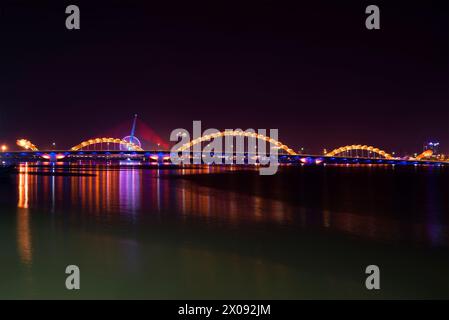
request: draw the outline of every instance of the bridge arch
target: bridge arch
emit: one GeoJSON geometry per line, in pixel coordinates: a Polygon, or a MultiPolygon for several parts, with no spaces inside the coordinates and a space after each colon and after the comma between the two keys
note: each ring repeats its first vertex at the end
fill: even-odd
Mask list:
{"type": "Polygon", "coordinates": [[[380,149],[372,146],[364,145],[347,145],[333,150],[328,153],[324,154],[327,156],[335,156],[343,153],[348,152],[355,150],[359,150],[363,152],[363,151],[372,152],[381,156],[387,159],[391,159],[394,157],[393,156],[383,150],[380,149]]]}
{"type": "Polygon", "coordinates": [[[236,136],[250,137],[260,139],[270,143],[285,151],[291,155],[298,155],[294,150],[283,144],[279,141],[271,138],[267,136],[253,132],[250,132],[238,130],[227,130],[203,136],[199,138],[193,140],[185,144],[178,148],[178,152],[184,151],[189,149],[193,146],[219,137],[230,136],[238,137],[236,136]]]}
{"type": "Polygon", "coordinates": [[[70,150],[73,151],[77,151],[83,148],[98,144],[106,143],[110,143],[117,144],[125,146],[129,149],[131,149],[135,151],[143,151],[143,149],[137,145],[133,143],[125,141],[126,140],[115,138],[93,138],[95,139],[91,139],[84,141],[77,145],[72,147],[70,150]]]}

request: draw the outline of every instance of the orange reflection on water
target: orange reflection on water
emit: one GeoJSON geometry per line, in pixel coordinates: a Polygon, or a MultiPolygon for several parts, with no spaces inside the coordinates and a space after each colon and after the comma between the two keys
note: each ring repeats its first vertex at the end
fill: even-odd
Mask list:
{"type": "Polygon", "coordinates": [[[28,171],[28,167],[25,163],[25,165],[20,165],[19,168],[19,194],[18,207],[21,208],[28,208],[28,185],[29,187],[28,178],[29,178],[28,171]]]}
{"type": "MultiPolygon", "coordinates": [[[[326,229],[377,240],[405,239],[413,237],[422,242],[428,241],[427,223],[405,223],[390,215],[372,214],[359,211],[346,207],[342,210],[330,209],[331,191],[327,186],[327,180],[323,181],[321,203],[315,202],[316,207],[309,207],[272,196],[256,195],[262,186],[256,184],[249,192],[237,192],[225,186],[203,183],[201,179],[189,180],[189,175],[206,175],[220,171],[220,168],[184,168],[177,170],[93,167],[87,168],[35,168],[25,165],[20,167],[18,178],[18,220],[18,247],[24,262],[31,261],[31,243],[29,209],[51,209],[50,212],[88,216],[100,219],[102,223],[111,224],[121,220],[127,220],[133,223],[146,217],[160,217],[164,214],[177,215],[182,221],[199,220],[222,223],[237,226],[248,223],[286,225],[303,228],[318,226],[326,229]]],[[[448,228],[444,226],[438,228],[438,242],[447,241],[448,228]]],[[[353,199],[350,190],[342,189],[340,193],[344,199],[353,199]]],[[[277,191],[289,187],[279,182],[271,187],[277,191]]]]}
{"type": "Polygon", "coordinates": [[[19,168],[19,195],[17,217],[17,242],[19,254],[21,261],[26,265],[30,265],[32,261],[32,244],[29,213],[28,205],[29,197],[29,182],[28,165],[21,165],[19,168]]]}
{"type": "Polygon", "coordinates": [[[17,216],[17,239],[19,255],[22,262],[27,265],[30,265],[32,261],[32,244],[31,233],[28,209],[18,209],[17,216]]]}

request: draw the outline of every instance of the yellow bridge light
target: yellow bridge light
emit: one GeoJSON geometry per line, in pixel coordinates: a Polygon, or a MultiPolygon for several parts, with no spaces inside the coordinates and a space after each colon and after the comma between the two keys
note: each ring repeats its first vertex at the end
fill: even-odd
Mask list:
{"type": "Polygon", "coordinates": [[[367,151],[371,154],[374,152],[386,158],[387,159],[392,159],[393,157],[389,154],[383,150],[380,149],[372,146],[362,145],[349,145],[343,147],[337,148],[333,150],[326,154],[326,156],[334,156],[341,153],[352,150],[358,150],[367,151]]]}
{"type": "Polygon", "coordinates": [[[84,141],[70,149],[72,151],[77,151],[85,147],[92,145],[104,143],[115,143],[123,145],[134,150],[135,151],[143,151],[143,149],[137,145],[133,143],[120,139],[116,138],[93,138],[95,139],[90,139],[86,141],[84,141]]]}
{"type": "Polygon", "coordinates": [[[16,144],[20,147],[25,148],[23,149],[34,151],[38,151],[38,148],[28,140],[26,139],[18,139],[16,142],[16,144]]]}
{"type": "Polygon", "coordinates": [[[220,136],[241,136],[255,138],[263,140],[275,145],[282,149],[291,155],[298,155],[292,149],[278,141],[263,135],[252,132],[248,132],[237,130],[233,131],[224,131],[219,133],[214,136],[210,135],[206,135],[199,138],[193,140],[185,144],[178,148],[178,152],[184,151],[197,144],[208,141],[212,138],[220,136]]]}

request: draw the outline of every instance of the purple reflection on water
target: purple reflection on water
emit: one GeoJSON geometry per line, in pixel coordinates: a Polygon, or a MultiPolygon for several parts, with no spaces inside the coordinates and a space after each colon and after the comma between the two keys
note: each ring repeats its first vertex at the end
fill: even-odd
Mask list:
{"type": "Polygon", "coordinates": [[[127,211],[134,214],[140,209],[141,205],[141,170],[135,169],[128,169],[124,170],[120,170],[119,173],[120,177],[119,190],[119,201],[121,207],[125,207],[127,211]]]}

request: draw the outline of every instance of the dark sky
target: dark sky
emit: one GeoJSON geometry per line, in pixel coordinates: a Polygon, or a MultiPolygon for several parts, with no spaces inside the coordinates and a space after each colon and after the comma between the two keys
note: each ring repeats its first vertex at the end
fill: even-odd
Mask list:
{"type": "Polygon", "coordinates": [[[313,153],[347,144],[369,144],[399,153],[420,151],[425,140],[440,140],[444,152],[449,152],[448,1],[312,1],[181,1],[102,1],[61,1],[2,1],[0,16],[0,141],[13,145],[16,138],[25,137],[45,149],[53,140],[62,148],[68,148],[87,138],[103,135],[126,123],[131,126],[132,115],[137,112],[141,120],[166,140],[173,129],[181,127],[191,130],[192,120],[203,120],[203,128],[278,128],[280,140],[295,149],[302,147],[313,153]],[[65,28],[65,6],[78,3],[81,11],[81,31],[70,31],[65,28]],[[370,31],[365,28],[365,6],[377,4],[381,11],[381,30],[370,31]]]}

